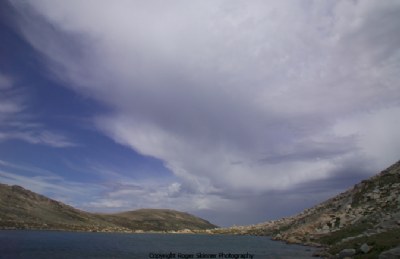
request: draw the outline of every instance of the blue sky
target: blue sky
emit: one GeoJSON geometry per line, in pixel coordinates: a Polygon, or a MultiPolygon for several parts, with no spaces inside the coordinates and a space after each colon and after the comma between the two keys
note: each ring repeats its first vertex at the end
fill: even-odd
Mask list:
{"type": "Polygon", "coordinates": [[[0,182],[19,185],[88,211],[112,212],[144,208],[167,208],[185,211],[204,217],[218,225],[250,224],[293,214],[342,191],[397,161],[400,153],[400,32],[400,6],[398,1],[304,1],[295,3],[288,1],[259,1],[250,2],[218,1],[145,1],[59,1],[38,0],[34,1],[3,1],[0,7],[0,182]]]}

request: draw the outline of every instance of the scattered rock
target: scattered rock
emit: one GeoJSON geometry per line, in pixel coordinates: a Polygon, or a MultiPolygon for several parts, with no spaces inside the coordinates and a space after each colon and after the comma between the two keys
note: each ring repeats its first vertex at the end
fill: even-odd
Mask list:
{"type": "MultiPolygon", "coordinates": [[[[354,257],[356,253],[361,258],[367,254],[371,254],[372,247],[367,244],[363,244],[367,237],[372,237],[379,234],[383,241],[386,237],[385,233],[388,232],[388,238],[396,242],[395,238],[392,233],[400,230],[400,160],[397,163],[377,175],[365,180],[346,191],[334,197],[311,208],[305,210],[297,215],[250,226],[230,228],[225,233],[265,235],[273,236],[272,240],[281,240],[291,243],[314,244],[319,243],[326,246],[327,251],[331,251],[328,247],[340,244],[347,248],[351,248],[354,246],[345,243],[358,240],[361,242],[353,249],[347,249],[343,250],[339,258],[354,257]],[[328,242],[329,238],[335,236],[339,231],[340,242],[335,238],[328,242]]],[[[381,244],[377,243],[374,248],[378,249],[381,244]]]]}
{"type": "Polygon", "coordinates": [[[325,249],[321,249],[323,250],[318,250],[313,253],[312,256],[315,257],[330,258],[332,257],[332,255],[328,253],[325,249]]]}
{"type": "Polygon", "coordinates": [[[290,244],[297,244],[302,242],[296,237],[292,236],[290,238],[289,236],[286,240],[287,243],[290,244]]]}
{"type": "Polygon", "coordinates": [[[347,257],[350,257],[356,254],[356,250],[354,249],[344,249],[338,253],[340,254],[338,255],[339,259],[343,259],[347,257]]]}
{"type": "Polygon", "coordinates": [[[322,228],[321,233],[329,233],[330,229],[328,225],[324,225],[322,228]]]}
{"type": "Polygon", "coordinates": [[[396,246],[398,247],[391,249],[387,251],[382,252],[379,256],[379,259],[396,259],[400,258],[400,246],[396,246]]]}
{"type": "Polygon", "coordinates": [[[345,238],[340,241],[341,243],[350,241],[356,238],[357,237],[348,237],[346,238],[345,238]]]}
{"type": "Polygon", "coordinates": [[[370,247],[365,243],[361,245],[360,249],[364,254],[368,253],[371,249],[371,247],[370,247]]]}

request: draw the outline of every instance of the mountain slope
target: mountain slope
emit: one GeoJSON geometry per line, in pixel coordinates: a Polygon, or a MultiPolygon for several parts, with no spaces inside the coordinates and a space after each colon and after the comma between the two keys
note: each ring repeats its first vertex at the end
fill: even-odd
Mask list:
{"type": "Polygon", "coordinates": [[[160,231],[177,230],[183,230],[187,229],[194,230],[202,230],[206,229],[215,228],[216,226],[205,220],[194,216],[190,214],[182,212],[172,210],[158,209],[141,209],[139,210],[119,213],[110,215],[106,215],[104,219],[108,221],[123,227],[131,229],[140,229],[145,231],[154,230],[156,229],[160,231]]]}
{"type": "Polygon", "coordinates": [[[142,210],[112,214],[98,214],[85,212],[35,193],[18,186],[11,186],[0,184],[0,228],[16,229],[51,229],[68,230],[91,231],[112,231],[121,232],[144,231],[177,231],[186,229],[193,230],[199,230],[215,228],[216,226],[202,219],[196,217],[187,213],[170,210],[142,210]]]}
{"type": "Polygon", "coordinates": [[[381,250],[385,250],[400,244],[400,207],[400,161],[399,161],[377,175],[361,182],[350,189],[318,205],[304,211],[294,216],[255,225],[216,230],[215,232],[222,233],[251,234],[273,236],[274,239],[286,241],[290,243],[315,244],[321,244],[329,247],[328,251],[334,254],[338,253],[341,249],[348,248],[354,249],[363,258],[375,258],[381,250]],[[361,252],[360,247],[364,242],[369,249],[368,253],[361,252]]]}

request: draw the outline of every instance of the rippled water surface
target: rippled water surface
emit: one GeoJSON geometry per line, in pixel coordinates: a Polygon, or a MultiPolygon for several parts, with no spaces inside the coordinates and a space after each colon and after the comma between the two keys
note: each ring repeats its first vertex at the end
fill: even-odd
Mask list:
{"type": "Polygon", "coordinates": [[[266,258],[311,258],[314,249],[308,247],[293,245],[287,245],[283,243],[272,241],[267,237],[245,236],[213,235],[167,234],[129,234],[107,233],[86,233],[39,231],[0,231],[0,258],[165,258],[253,258],[257,259],[266,258]]]}

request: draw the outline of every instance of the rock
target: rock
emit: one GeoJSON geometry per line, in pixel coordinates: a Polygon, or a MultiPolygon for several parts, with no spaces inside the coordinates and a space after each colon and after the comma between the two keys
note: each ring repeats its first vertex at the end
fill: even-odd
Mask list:
{"type": "Polygon", "coordinates": [[[365,243],[361,245],[360,249],[364,254],[368,253],[371,249],[371,247],[370,247],[365,243]]]}
{"type": "Polygon", "coordinates": [[[344,249],[338,253],[340,254],[338,255],[339,259],[344,259],[346,257],[350,257],[356,254],[356,250],[354,249],[344,249]]]}
{"type": "Polygon", "coordinates": [[[298,237],[292,236],[288,238],[285,240],[288,244],[297,244],[301,243],[300,239],[296,238],[298,237]]]}
{"type": "Polygon", "coordinates": [[[331,258],[332,256],[332,255],[328,253],[325,249],[321,249],[323,250],[318,250],[313,253],[312,256],[313,257],[331,258]]]}
{"type": "Polygon", "coordinates": [[[343,239],[339,242],[347,242],[357,238],[358,237],[348,237],[343,239]]]}
{"type": "Polygon", "coordinates": [[[329,233],[330,231],[330,230],[329,226],[325,224],[320,231],[322,233],[329,233]]]}
{"type": "Polygon", "coordinates": [[[398,247],[382,252],[379,256],[379,259],[396,259],[400,258],[400,246],[396,246],[398,247]]]}
{"type": "Polygon", "coordinates": [[[380,195],[378,194],[373,194],[372,198],[375,200],[378,200],[380,197],[380,195]]]}

